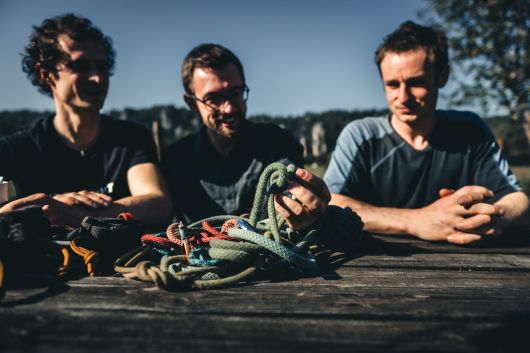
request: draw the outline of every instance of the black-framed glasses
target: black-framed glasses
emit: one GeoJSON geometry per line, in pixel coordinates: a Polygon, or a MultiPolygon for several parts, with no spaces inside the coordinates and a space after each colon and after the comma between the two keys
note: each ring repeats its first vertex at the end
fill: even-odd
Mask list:
{"type": "Polygon", "coordinates": [[[64,63],[64,67],[72,72],[80,74],[89,74],[95,71],[103,75],[108,75],[112,74],[111,71],[111,67],[109,63],[105,60],[99,60],[97,61],[85,59],[80,59],[76,60],[69,60],[64,63]]]}
{"type": "Polygon", "coordinates": [[[243,87],[239,87],[232,90],[226,93],[222,94],[214,94],[208,95],[201,99],[194,95],[195,94],[190,95],[191,98],[202,103],[210,109],[213,110],[220,110],[223,105],[228,101],[232,104],[241,104],[245,103],[248,99],[250,89],[245,84],[243,87]]]}

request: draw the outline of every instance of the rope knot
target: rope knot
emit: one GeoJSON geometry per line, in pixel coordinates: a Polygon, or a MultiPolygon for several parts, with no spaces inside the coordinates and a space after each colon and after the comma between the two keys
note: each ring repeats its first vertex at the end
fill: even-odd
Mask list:
{"type": "Polygon", "coordinates": [[[267,188],[267,193],[270,194],[280,191],[286,188],[289,181],[294,179],[295,175],[296,167],[292,164],[286,166],[281,163],[272,163],[267,169],[271,168],[272,171],[269,177],[269,184],[267,188]]]}

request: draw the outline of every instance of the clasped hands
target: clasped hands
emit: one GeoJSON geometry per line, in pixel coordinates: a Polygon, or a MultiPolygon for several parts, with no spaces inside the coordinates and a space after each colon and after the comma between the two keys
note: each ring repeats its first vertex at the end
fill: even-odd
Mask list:
{"type": "Polygon", "coordinates": [[[411,233],[421,239],[435,241],[446,241],[456,244],[467,244],[480,240],[484,236],[492,236],[501,234],[502,230],[499,222],[504,210],[486,201],[493,196],[493,192],[485,187],[477,186],[465,186],[457,190],[449,189],[441,189],[439,193],[440,199],[425,207],[417,210],[411,233]]]}

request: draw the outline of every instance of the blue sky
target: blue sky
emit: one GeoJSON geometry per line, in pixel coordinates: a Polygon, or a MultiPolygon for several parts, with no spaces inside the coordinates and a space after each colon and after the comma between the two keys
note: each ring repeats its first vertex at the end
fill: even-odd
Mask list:
{"type": "Polygon", "coordinates": [[[382,38],[405,20],[418,20],[417,12],[423,5],[423,0],[383,1],[343,1],[339,0],[317,1],[281,1],[277,0],[259,1],[199,1],[177,0],[172,1],[76,0],[0,0],[0,77],[0,110],[32,109],[41,110],[54,108],[51,99],[38,93],[21,71],[20,54],[27,42],[32,26],[40,24],[44,18],[67,12],[73,12],[88,17],[113,40],[117,54],[117,66],[104,110],[127,107],[140,108],[160,104],[172,104],[183,106],[180,76],[180,65],[187,52],[200,43],[215,42],[230,48],[242,59],[251,93],[249,104],[249,114],[298,115],[308,111],[319,112],[332,109],[364,109],[385,107],[385,100],[372,54],[382,38]]]}

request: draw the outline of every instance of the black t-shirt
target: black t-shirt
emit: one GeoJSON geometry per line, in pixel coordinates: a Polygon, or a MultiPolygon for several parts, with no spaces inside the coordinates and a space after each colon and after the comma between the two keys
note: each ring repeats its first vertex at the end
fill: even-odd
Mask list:
{"type": "Polygon", "coordinates": [[[264,168],[272,162],[288,160],[298,166],[303,166],[303,148],[288,131],[271,124],[256,124],[245,120],[240,141],[234,150],[226,157],[221,156],[210,143],[205,126],[197,133],[188,136],[171,145],[164,151],[162,159],[162,166],[169,188],[177,218],[191,222],[216,215],[229,214],[238,215],[250,211],[259,177],[264,168]]]}
{"type": "Polygon", "coordinates": [[[437,111],[436,125],[429,139],[429,146],[422,151],[415,150],[396,133],[390,124],[389,117],[367,118],[354,121],[347,125],[340,135],[324,178],[331,192],[345,195],[378,206],[405,208],[418,208],[430,204],[439,198],[438,192],[442,188],[458,189],[467,185],[481,185],[495,192],[494,201],[509,193],[521,190],[505,159],[501,155],[492,133],[478,116],[469,112],[449,111],[437,111]]]}
{"type": "Polygon", "coordinates": [[[116,199],[130,195],[127,180],[127,170],[138,163],[157,163],[156,147],[147,129],[135,123],[116,120],[102,115],[100,131],[96,141],[91,147],[81,153],[67,146],[57,132],[53,124],[53,115],[51,117],[37,121],[31,128],[0,139],[0,175],[14,182],[17,190],[17,198],[40,192],[52,194],[84,190],[89,190],[105,193],[116,199]]]}

